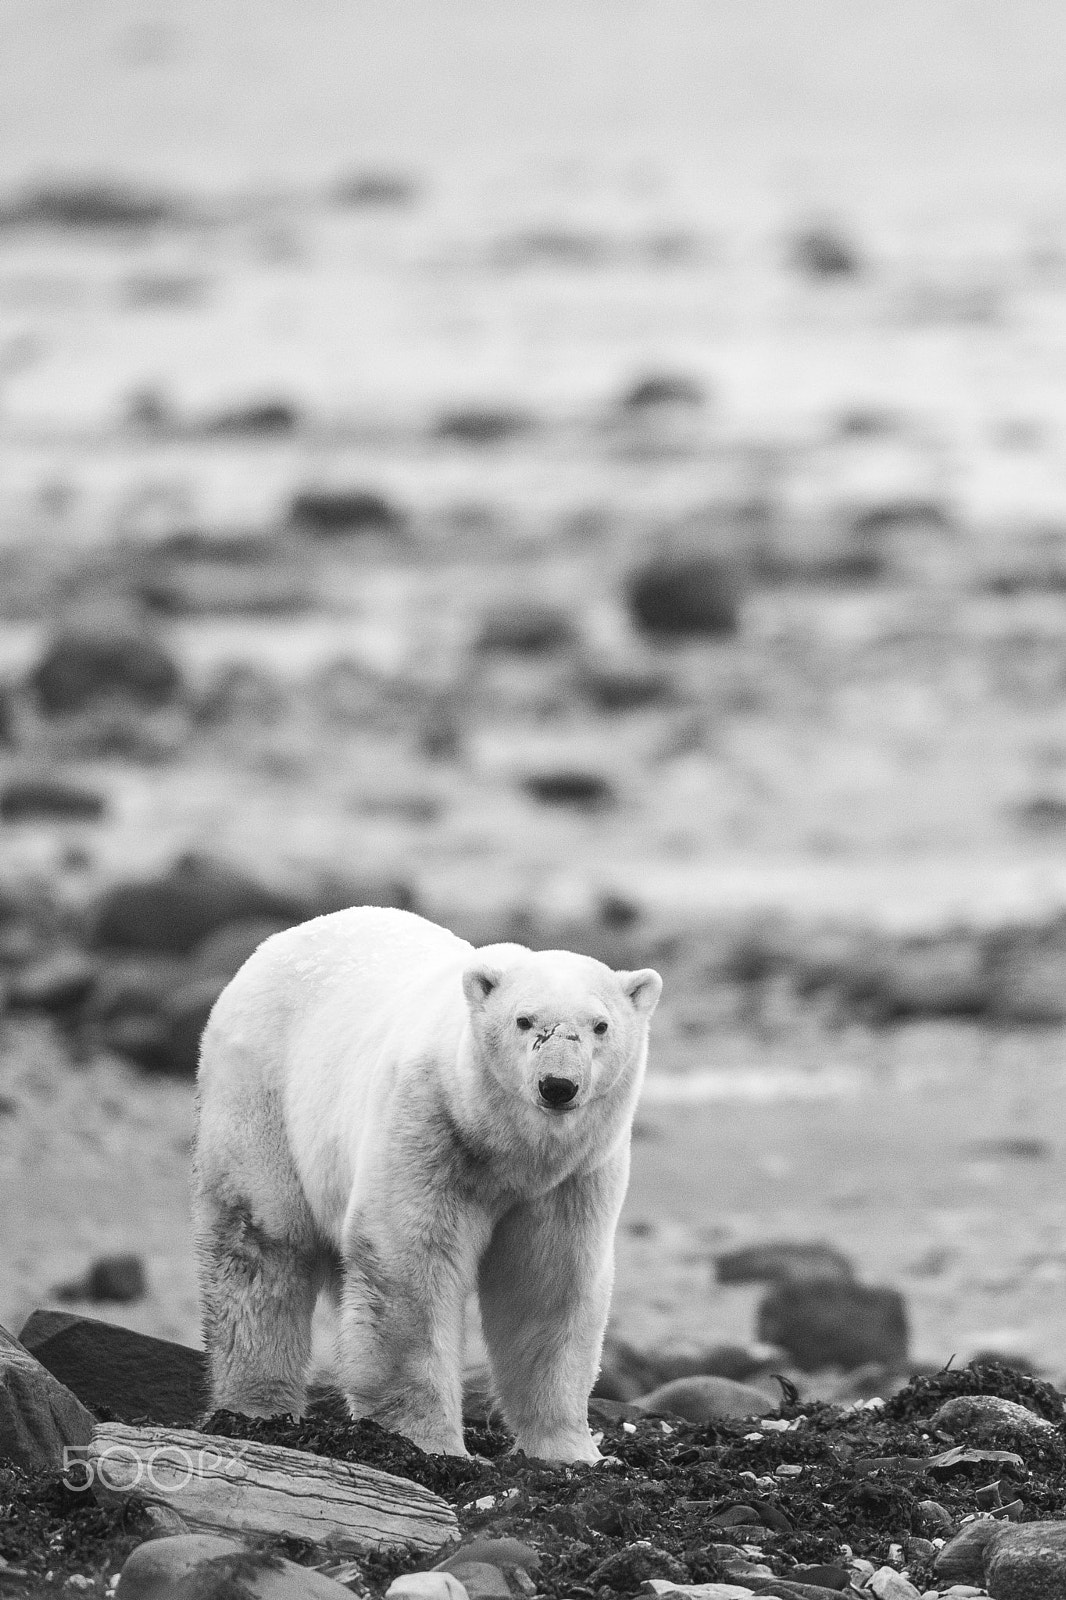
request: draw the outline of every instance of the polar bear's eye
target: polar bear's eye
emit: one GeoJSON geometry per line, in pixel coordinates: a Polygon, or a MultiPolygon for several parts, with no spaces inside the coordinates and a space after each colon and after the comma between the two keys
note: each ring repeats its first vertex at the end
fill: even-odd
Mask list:
{"type": "Polygon", "coordinates": [[[605,1020],[600,1020],[595,1023],[593,1029],[594,1033],[601,1036],[607,1034],[609,1023],[605,1020]]]}
{"type": "Polygon", "coordinates": [[[533,1025],[532,1020],[528,1015],[522,1014],[516,1018],[516,1024],[519,1030],[523,1031],[527,1031],[531,1029],[533,1025]]]}

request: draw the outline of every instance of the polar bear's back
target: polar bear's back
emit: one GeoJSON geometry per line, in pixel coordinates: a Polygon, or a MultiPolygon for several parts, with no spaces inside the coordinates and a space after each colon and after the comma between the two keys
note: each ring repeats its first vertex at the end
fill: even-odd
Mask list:
{"type": "Polygon", "coordinates": [[[245,963],[215,1005],[206,1031],[201,1076],[210,1056],[209,1040],[223,1037],[229,1047],[276,1059],[310,1017],[327,1026],[331,1011],[350,1019],[395,1015],[413,987],[436,971],[462,969],[473,948],[450,932],[414,914],[393,908],[353,907],[313,919],[269,937],[245,963]]]}

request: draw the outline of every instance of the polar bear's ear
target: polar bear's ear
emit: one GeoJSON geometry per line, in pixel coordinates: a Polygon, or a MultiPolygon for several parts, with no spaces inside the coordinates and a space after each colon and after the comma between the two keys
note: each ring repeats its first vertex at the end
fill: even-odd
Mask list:
{"type": "Polygon", "coordinates": [[[658,972],[650,968],[627,972],[621,972],[617,974],[624,992],[632,1002],[636,1010],[650,1017],[657,1005],[662,991],[662,979],[658,972]]]}
{"type": "Polygon", "coordinates": [[[471,1009],[475,1010],[481,1007],[502,979],[502,972],[490,964],[478,964],[469,968],[464,972],[462,981],[464,993],[471,1009]]]}

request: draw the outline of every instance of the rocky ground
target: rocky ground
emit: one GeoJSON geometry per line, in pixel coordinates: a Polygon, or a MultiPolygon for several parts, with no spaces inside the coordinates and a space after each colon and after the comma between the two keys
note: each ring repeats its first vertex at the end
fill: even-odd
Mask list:
{"type": "MultiPolygon", "coordinates": [[[[346,1561],[293,1539],[251,1545],[335,1576],[350,1593],[402,1597],[407,1573],[444,1561],[471,1597],[523,1595],[600,1600],[637,1593],[694,1592],[707,1600],[758,1593],[790,1600],[826,1600],[833,1593],[901,1600],[947,1592],[1023,1600],[1060,1594],[1066,1573],[1066,1439],[1061,1392],[1008,1368],[975,1365],[916,1379],[890,1398],[849,1405],[801,1404],[783,1379],[772,1416],[692,1424],[662,1404],[661,1418],[635,1407],[594,1401],[591,1413],[606,1460],[600,1466],[559,1468],[505,1455],[509,1440],[496,1422],[472,1424],[466,1434],[471,1460],[428,1456],[370,1423],[352,1425],[332,1401],[321,1401],[306,1420],[255,1421],[219,1412],[207,1426],[210,1438],[257,1441],[382,1469],[429,1488],[456,1510],[461,1544],[428,1556],[399,1548],[346,1561]]],[[[145,1537],[163,1537],[155,1558],[177,1580],[181,1516],[156,1525],[135,1496],[107,1505],[56,1480],[1,1467],[3,1593],[110,1592],[121,1563],[145,1537]]],[[[205,1566],[196,1594],[229,1596],[218,1572],[210,1583],[205,1566]]],[[[139,1588],[131,1567],[118,1592],[170,1594],[169,1588],[139,1588]]],[[[293,1572],[278,1594],[309,1595],[293,1572]]],[[[424,1588],[416,1592],[463,1600],[460,1590],[424,1588]]],[[[201,1559],[227,1557],[224,1545],[200,1552],[201,1559]]]]}

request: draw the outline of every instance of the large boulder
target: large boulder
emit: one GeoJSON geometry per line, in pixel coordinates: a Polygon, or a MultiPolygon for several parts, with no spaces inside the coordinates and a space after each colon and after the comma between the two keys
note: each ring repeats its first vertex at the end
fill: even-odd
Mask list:
{"type": "Polygon", "coordinates": [[[907,1358],[908,1328],[905,1302],[898,1290],[842,1281],[820,1281],[798,1282],[786,1280],[775,1284],[763,1299],[758,1312],[758,1338],[782,1347],[803,1372],[835,1367],[850,1371],[871,1363],[896,1368],[907,1358]]]}
{"type": "Polygon", "coordinates": [[[122,881],[104,893],[95,910],[94,943],[100,948],[155,954],[189,955],[209,936],[229,923],[265,918],[282,927],[302,920],[309,910],[294,897],[279,893],[236,868],[199,854],[186,855],[160,877],[122,881]]]}
{"type": "Polygon", "coordinates": [[[627,599],[632,618],[643,632],[661,639],[679,639],[735,635],[739,625],[743,586],[740,562],[728,553],[697,553],[679,556],[658,555],[631,573],[627,582],[627,599]]]}
{"type": "Polygon", "coordinates": [[[143,1419],[176,1426],[192,1424],[205,1408],[207,1397],[206,1361],[202,1352],[98,1320],[64,1312],[35,1310],[21,1331],[20,1338],[27,1351],[88,1408],[105,1410],[127,1421],[143,1419]]]}
{"type": "Polygon", "coordinates": [[[18,1340],[0,1326],[0,1464],[13,1465],[28,1471],[54,1470],[67,1462],[66,1451],[87,1446],[92,1435],[93,1418],[83,1404],[18,1340]]]}
{"type": "Polygon", "coordinates": [[[54,636],[30,674],[29,685],[40,711],[47,717],[83,712],[99,701],[126,700],[151,711],[179,701],[182,691],[182,676],[175,660],[152,632],[127,623],[85,622],[63,629],[54,636]]]}

